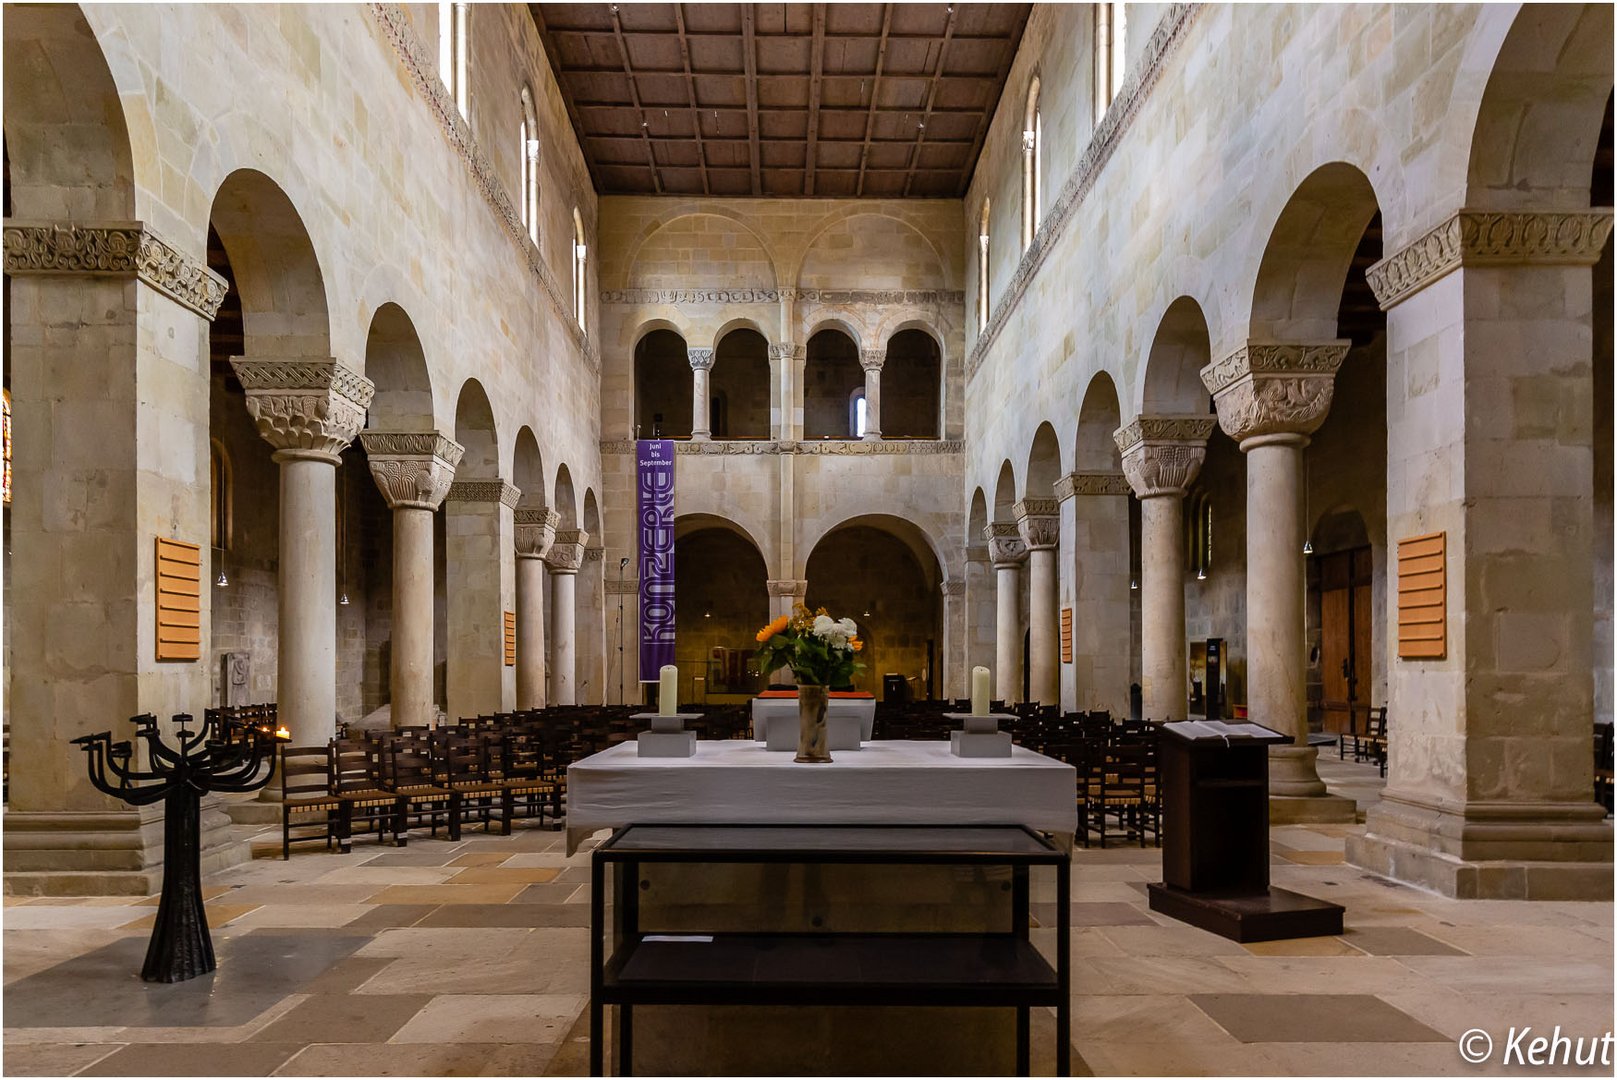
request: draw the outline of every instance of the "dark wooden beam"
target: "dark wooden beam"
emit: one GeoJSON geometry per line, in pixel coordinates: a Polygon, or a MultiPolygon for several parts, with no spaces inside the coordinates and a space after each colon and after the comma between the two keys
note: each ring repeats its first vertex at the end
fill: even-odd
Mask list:
{"type": "Polygon", "coordinates": [[[859,166],[859,178],[855,194],[863,197],[864,179],[877,108],[879,89],[888,43],[888,35],[891,23],[892,4],[883,4],[882,28],[874,74],[873,74],[869,109],[867,113],[865,132],[859,166]]]}
{"type": "Polygon", "coordinates": [[[648,123],[639,95],[634,73],[622,30],[617,5],[609,5],[615,38],[623,66],[622,73],[626,76],[633,106],[639,118],[641,127],[641,136],[644,144],[656,194],[663,194],[659,168],[649,136],[648,123]]]}
{"type": "Polygon", "coordinates": [[[758,143],[758,103],[757,60],[755,33],[755,16],[753,3],[742,4],[743,53],[745,65],[750,151],[751,193],[756,197],[762,193],[760,169],[760,151],[758,143]]]}
{"type": "Polygon", "coordinates": [[[816,162],[817,157],[826,13],[824,3],[816,3],[813,8],[809,107],[804,188],[804,194],[811,197],[814,193],[816,162]]]}
{"type": "MultiPolygon", "coordinates": [[[[557,83],[576,137],[582,147],[586,133],[573,99],[562,82],[562,70],[560,56],[548,30],[539,3],[529,3],[528,9],[557,83]]],[[[594,162],[585,154],[585,162],[593,187],[600,190],[601,182],[594,162]]]]}
{"type": "Polygon", "coordinates": [[[701,130],[700,111],[696,100],[685,21],[683,15],[683,4],[676,3],[674,6],[678,36],[689,105],[692,111],[694,134],[701,171],[703,195],[711,195],[711,188],[701,130]]]}
{"type": "Polygon", "coordinates": [[[940,78],[945,66],[956,23],[956,10],[952,3],[948,9],[948,16],[936,63],[930,78],[923,115],[919,124],[915,142],[909,157],[909,171],[903,192],[906,197],[911,195],[916,170],[922,147],[926,140],[926,123],[931,119],[940,83],[940,78]]]}
{"type": "Polygon", "coordinates": [[[1025,29],[1028,16],[1026,12],[1016,26],[1006,46],[996,72],[995,80],[999,88],[983,111],[968,157],[971,163],[962,176],[957,193],[962,198],[966,195],[973,177],[981,148],[1004,88],[1004,84],[1010,67],[1018,50],[1020,41],[1025,29]]]}

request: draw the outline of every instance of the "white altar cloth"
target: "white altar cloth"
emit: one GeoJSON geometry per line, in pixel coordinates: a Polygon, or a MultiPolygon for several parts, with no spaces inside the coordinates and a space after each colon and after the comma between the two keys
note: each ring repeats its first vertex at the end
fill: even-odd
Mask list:
{"type": "Polygon", "coordinates": [[[569,765],[567,784],[567,853],[574,853],[581,841],[598,830],[636,823],[791,824],[1020,824],[1055,834],[1069,844],[1077,826],[1075,768],[1017,745],[1010,758],[963,758],[952,755],[948,741],[872,741],[859,751],[833,755],[832,764],[799,764],[753,740],[701,740],[691,758],[640,758],[633,743],[620,744],[569,765]]]}
{"type": "MultiPolygon", "coordinates": [[[[794,725],[798,723],[800,714],[799,700],[794,696],[779,698],[753,697],[751,704],[754,737],[760,741],[767,741],[766,724],[779,717],[794,725]]],[[[846,716],[856,718],[860,725],[859,740],[867,742],[873,738],[875,703],[874,698],[829,698],[827,704],[827,718],[846,716]]],[[[796,736],[794,732],[791,745],[796,749],[796,736]]]]}

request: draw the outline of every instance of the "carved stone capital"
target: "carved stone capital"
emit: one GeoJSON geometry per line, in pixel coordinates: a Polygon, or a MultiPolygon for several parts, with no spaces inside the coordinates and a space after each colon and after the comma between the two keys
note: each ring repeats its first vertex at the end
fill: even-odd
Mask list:
{"type": "Polygon", "coordinates": [[[469,479],[456,481],[451,484],[447,496],[448,502],[479,503],[496,503],[514,510],[520,498],[521,491],[502,479],[483,480],[469,479]]]}
{"type": "Polygon", "coordinates": [[[232,357],[231,364],[244,389],[248,408],[260,433],[277,451],[291,457],[309,457],[336,463],[340,452],[352,442],[362,426],[375,389],[371,381],[332,359],[232,357]]]}
{"type": "Polygon", "coordinates": [[[885,348],[861,348],[859,352],[859,360],[861,368],[868,373],[873,371],[880,372],[885,362],[886,352],[885,348]]]}
{"type": "Polygon", "coordinates": [[[808,584],[806,580],[785,579],[766,580],[767,593],[772,597],[792,597],[800,599],[805,596],[808,584]]]}
{"type": "Polygon", "coordinates": [[[518,557],[544,559],[556,538],[556,526],[560,523],[560,514],[552,508],[519,508],[514,511],[513,517],[515,544],[518,557]]]}
{"type": "Polygon", "coordinates": [[[364,431],[359,437],[367,455],[370,470],[390,508],[411,508],[432,511],[437,509],[447,494],[456,468],[465,452],[462,446],[438,432],[394,432],[364,431]]]}
{"type": "Polygon", "coordinates": [[[584,557],[586,562],[604,562],[604,546],[586,546],[584,557]]]}
{"type": "Polygon", "coordinates": [[[1140,498],[1169,495],[1182,496],[1197,474],[1205,456],[1206,441],[1217,421],[1214,417],[1199,415],[1159,415],[1139,417],[1113,434],[1120,451],[1123,472],[1136,496],[1140,498]]]}
{"type": "Polygon", "coordinates": [[[769,358],[774,361],[787,360],[803,360],[806,356],[806,345],[792,342],[779,342],[769,344],[769,358]]]}
{"type": "Polygon", "coordinates": [[[1014,504],[1012,510],[1020,536],[1029,550],[1050,550],[1059,547],[1059,500],[1053,498],[1026,498],[1014,504]]]}
{"type": "Polygon", "coordinates": [[[1053,487],[1058,503],[1079,496],[1126,496],[1132,492],[1126,477],[1120,472],[1073,472],[1058,479],[1053,487]]]}
{"type": "Polygon", "coordinates": [[[990,560],[996,569],[1017,567],[1026,559],[1028,548],[1016,522],[992,522],[985,526],[983,535],[988,544],[990,560]]]}
{"type": "Polygon", "coordinates": [[[556,531],[554,535],[554,540],[546,557],[546,562],[553,574],[576,574],[583,564],[589,536],[587,531],[578,529],[556,531]]]}
{"type": "Polygon", "coordinates": [[[1522,264],[1557,265],[1592,265],[1597,261],[1613,226],[1613,211],[1608,208],[1546,212],[1460,210],[1416,240],[1371,266],[1365,276],[1383,311],[1387,310],[1462,265],[1480,266],[1522,264]]]}
{"type": "Polygon", "coordinates": [[[688,347],[687,352],[689,365],[693,370],[710,370],[714,363],[714,350],[710,348],[702,348],[688,347]]]}
{"type": "Polygon", "coordinates": [[[1250,440],[1278,436],[1306,437],[1319,428],[1328,413],[1333,394],[1335,374],[1351,346],[1348,340],[1304,343],[1251,342],[1201,370],[1202,381],[1213,395],[1222,429],[1243,446],[1250,440]]]}
{"type": "Polygon", "coordinates": [[[228,290],[227,282],[203,263],[177,250],[141,222],[123,222],[92,225],[7,221],[4,227],[4,270],[7,275],[48,274],[84,274],[102,276],[133,276],[206,319],[213,320],[228,290]]]}

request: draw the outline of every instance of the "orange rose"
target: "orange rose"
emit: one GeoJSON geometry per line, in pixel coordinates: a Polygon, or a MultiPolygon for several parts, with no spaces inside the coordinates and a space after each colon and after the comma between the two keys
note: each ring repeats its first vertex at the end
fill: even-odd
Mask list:
{"type": "Polygon", "coordinates": [[[857,637],[851,638],[849,643],[852,651],[855,653],[861,652],[863,648],[863,642],[857,637]]]}

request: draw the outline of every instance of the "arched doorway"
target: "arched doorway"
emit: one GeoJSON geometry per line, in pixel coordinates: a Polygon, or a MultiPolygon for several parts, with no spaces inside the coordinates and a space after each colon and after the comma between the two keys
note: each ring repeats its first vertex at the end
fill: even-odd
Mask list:
{"type": "Polygon", "coordinates": [[[752,665],[756,631],[770,621],[766,563],[756,544],[738,525],[714,516],[698,514],[675,518],[676,664],[680,673],[681,701],[743,702],[766,687],[752,665]]]}

